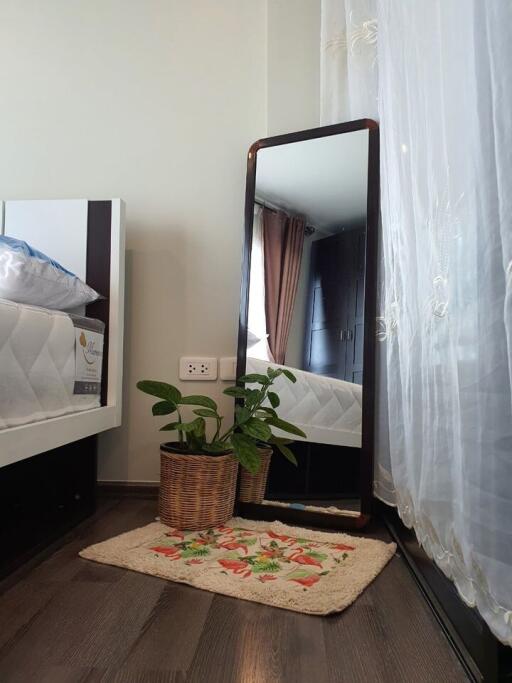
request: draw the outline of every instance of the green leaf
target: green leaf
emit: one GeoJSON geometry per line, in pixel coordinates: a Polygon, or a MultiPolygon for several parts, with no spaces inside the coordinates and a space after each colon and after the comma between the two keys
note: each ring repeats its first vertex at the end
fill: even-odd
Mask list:
{"type": "Polygon", "coordinates": [[[259,470],[261,462],[259,451],[251,438],[244,434],[234,433],[231,437],[231,442],[233,449],[235,455],[243,467],[253,474],[256,474],[259,470]]]}
{"type": "Polygon", "coordinates": [[[204,440],[196,435],[194,432],[187,432],[186,435],[187,444],[189,451],[194,452],[200,452],[203,450],[204,440]]]}
{"type": "Polygon", "coordinates": [[[296,569],[287,574],[283,577],[289,580],[300,579],[307,578],[316,572],[306,569],[296,569]]]}
{"type": "Polygon", "coordinates": [[[241,425],[247,421],[251,416],[251,411],[247,407],[237,406],[235,408],[235,420],[238,425],[241,425]]]}
{"type": "Polygon", "coordinates": [[[237,381],[241,383],[252,383],[267,384],[269,380],[267,376],[262,374],[253,373],[245,375],[239,377],[237,381]]]}
{"type": "Polygon", "coordinates": [[[191,395],[182,397],[178,402],[181,405],[188,405],[201,406],[212,410],[217,411],[217,405],[215,401],[208,397],[199,395],[191,395]]]}
{"type": "Polygon", "coordinates": [[[257,440],[266,441],[272,437],[272,433],[270,427],[264,422],[256,418],[252,417],[245,423],[241,425],[242,431],[249,436],[257,440]]]}
{"type": "Polygon", "coordinates": [[[273,435],[272,436],[268,443],[278,445],[276,444],[288,445],[294,443],[292,439],[280,437],[273,435]]]}
{"type": "Polygon", "coordinates": [[[189,423],[177,422],[169,423],[161,428],[160,431],[178,431],[187,433],[196,431],[200,423],[205,423],[201,418],[197,418],[189,423]]]}
{"type": "Polygon", "coordinates": [[[284,368],[283,367],[282,372],[292,383],[295,383],[297,381],[295,375],[289,370],[284,368]]]}
{"type": "Polygon", "coordinates": [[[281,570],[281,566],[277,560],[269,558],[263,558],[255,561],[252,565],[252,569],[254,573],[263,573],[261,572],[269,573],[273,573],[277,572],[281,570]]]}
{"type": "Polygon", "coordinates": [[[272,408],[263,406],[259,408],[257,412],[257,416],[260,417],[269,416],[269,415],[277,418],[278,417],[276,411],[272,408]],[[262,411],[261,415],[260,411],[262,411]]]}
{"type": "Polygon", "coordinates": [[[247,407],[252,408],[264,399],[264,389],[259,390],[255,389],[251,389],[253,390],[248,390],[248,394],[245,402],[247,407]]]}
{"type": "Polygon", "coordinates": [[[274,392],[269,392],[268,395],[268,399],[270,403],[273,408],[277,408],[280,404],[280,400],[278,395],[274,392]]]}
{"type": "Polygon", "coordinates": [[[194,420],[193,420],[192,424],[195,424],[195,427],[193,431],[193,434],[200,439],[204,439],[206,425],[205,420],[201,417],[199,417],[194,420]]]}
{"type": "Polygon", "coordinates": [[[249,394],[250,390],[239,387],[234,386],[226,388],[223,392],[226,395],[231,396],[237,398],[246,398],[249,394]]]}
{"type": "Polygon", "coordinates": [[[167,424],[160,428],[160,431],[186,431],[185,429],[181,429],[184,427],[184,424],[179,422],[173,422],[167,424]]]}
{"type": "Polygon", "coordinates": [[[267,369],[267,374],[270,379],[273,380],[283,373],[281,369],[279,369],[273,368],[269,366],[267,369]]]}
{"type": "Polygon", "coordinates": [[[274,444],[283,456],[290,462],[294,465],[298,467],[298,463],[294,454],[287,446],[282,443],[276,443],[274,444]]]}
{"type": "Polygon", "coordinates": [[[307,435],[299,428],[290,423],[283,420],[277,417],[270,417],[265,421],[269,424],[284,431],[295,435],[300,437],[307,438],[307,435]]]}
{"type": "Polygon", "coordinates": [[[187,548],[181,552],[181,558],[197,557],[201,557],[206,556],[210,553],[210,549],[204,546],[197,548],[187,548]]]}
{"type": "Polygon", "coordinates": [[[170,401],[164,401],[166,400],[155,403],[152,407],[152,414],[155,416],[164,415],[168,415],[176,411],[176,404],[170,401]]]}
{"type": "Polygon", "coordinates": [[[204,417],[208,417],[217,418],[219,417],[216,411],[214,410],[209,409],[205,408],[199,408],[201,409],[194,410],[193,413],[199,416],[204,417]]]}
{"type": "Polygon", "coordinates": [[[181,400],[181,392],[175,387],[167,383],[151,380],[143,380],[138,382],[137,383],[137,388],[145,393],[176,404],[181,400]]]}
{"type": "Polygon", "coordinates": [[[203,445],[203,450],[210,453],[220,453],[225,452],[229,450],[228,444],[218,441],[203,445]]]}

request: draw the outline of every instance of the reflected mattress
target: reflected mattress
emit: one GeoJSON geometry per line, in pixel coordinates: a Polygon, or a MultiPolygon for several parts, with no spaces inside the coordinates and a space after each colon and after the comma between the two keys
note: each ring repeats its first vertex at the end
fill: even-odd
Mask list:
{"type": "Polygon", "coordinates": [[[0,298],[0,430],[99,407],[100,399],[104,324],[99,321],[52,310],[15,303],[0,298]]]}
{"type": "MultiPolygon", "coordinates": [[[[307,440],[311,442],[353,447],[361,447],[362,410],[362,387],[357,384],[337,379],[317,375],[290,367],[297,379],[295,385],[282,376],[276,380],[275,387],[281,401],[279,412],[280,417],[300,427],[308,436],[307,440]]],[[[265,374],[268,366],[283,367],[273,363],[248,357],[246,365],[248,372],[256,372],[265,374]]]]}

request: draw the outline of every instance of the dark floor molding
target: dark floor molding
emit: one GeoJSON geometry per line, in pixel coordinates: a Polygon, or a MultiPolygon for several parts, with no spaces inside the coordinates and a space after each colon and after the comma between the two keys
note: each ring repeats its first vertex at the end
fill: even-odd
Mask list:
{"type": "Polygon", "coordinates": [[[131,482],[121,481],[97,481],[98,494],[104,497],[113,497],[117,498],[124,497],[133,497],[143,499],[154,499],[158,498],[159,486],[158,482],[139,482],[135,481],[131,482]]]}
{"type": "Polygon", "coordinates": [[[431,607],[441,627],[457,653],[471,680],[484,683],[512,681],[512,649],[505,646],[497,640],[476,610],[465,605],[459,596],[454,585],[428,557],[418,543],[414,531],[405,527],[396,510],[376,500],[375,505],[377,514],[382,518],[398,546],[424,596],[431,607]]]}

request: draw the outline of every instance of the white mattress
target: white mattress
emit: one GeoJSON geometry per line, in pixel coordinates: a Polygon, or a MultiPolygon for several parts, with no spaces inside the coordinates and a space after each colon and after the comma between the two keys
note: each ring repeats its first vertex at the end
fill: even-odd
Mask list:
{"type": "Polygon", "coordinates": [[[0,298],[0,430],[94,408],[100,407],[99,388],[90,383],[78,389],[77,376],[76,348],[77,330],[86,334],[91,330],[101,333],[101,353],[103,341],[103,324],[98,321],[71,316],[63,312],[14,303],[0,298]],[[75,393],[79,390],[94,393],[75,393]]]}
{"type": "MultiPolygon", "coordinates": [[[[307,440],[312,442],[355,447],[361,447],[362,415],[362,386],[338,379],[321,376],[293,368],[289,368],[298,379],[295,384],[283,377],[279,377],[274,385],[281,400],[279,408],[279,416],[301,428],[307,435],[307,440]]],[[[265,361],[248,357],[246,364],[247,372],[254,372],[266,374],[267,367],[285,367],[265,361]]]]}

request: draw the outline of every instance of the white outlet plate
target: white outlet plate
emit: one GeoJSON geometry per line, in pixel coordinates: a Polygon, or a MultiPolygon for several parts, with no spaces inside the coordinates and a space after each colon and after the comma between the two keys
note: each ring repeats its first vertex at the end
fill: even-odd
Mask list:
{"type": "Polygon", "coordinates": [[[207,357],[180,357],[179,372],[180,380],[199,381],[205,381],[216,380],[218,372],[217,365],[217,358],[207,357]]]}
{"type": "Polygon", "coordinates": [[[236,379],[237,357],[224,357],[220,359],[220,379],[227,381],[233,381],[236,379]]]}

